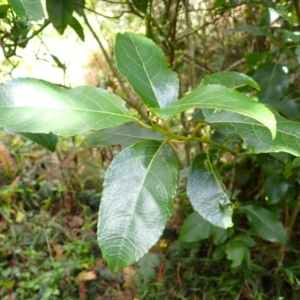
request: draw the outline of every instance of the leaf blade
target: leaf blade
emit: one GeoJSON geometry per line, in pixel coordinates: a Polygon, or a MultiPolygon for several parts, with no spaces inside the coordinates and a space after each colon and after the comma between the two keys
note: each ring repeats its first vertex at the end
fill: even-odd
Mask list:
{"type": "Polygon", "coordinates": [[[106,146],[112,145],[119,144],[124,148],[128,147],[142,140],[156,140],[161,141],[165,140],[165,136],[157,132],[146,129],[142,127],[135,123],[127,123],[111,128],[105,129],[90,133],[85,137],[89,145],[93,147],[106,146]]]}
{"type": "Polygon", "coordinates": [[[214,228],[212,224],[200,216],[198,212],[194,212],[188,216],[185,220],[181,229],[179,237],[179,242],[184,243],[194,243],[206,239],[212,235],[213,234],[213,230],[214,228]]]}
{"type": "Polygon", "coordinates": [[[42,19],[44,17],[44,13],[42,5],[40,0],[8,0],[8,1],[12,8],[21,20],[26,20],[27,18],[34,21],[38,21],[42,19]]]}
{"type": "Polygon", "coordinates": [[[84,42],[85,41],[85,37],[83,28],[78,20],[74,17],[72,17],[70,22],[69,25],[76,33],[80,39],[84,42]]]}
{"type": "Polygon", "coordinates": [[[144,103],[150,108],[153,107],[167,107],[177,100],[179,85],[177,74],[168,69],[164,54],[160,48],[151,40],[136,34],[131,33],[126,33],[122,34],[118,33],[116,38],[115,55],[118,71],[125,77],[144,103]]]}
{"type": "Polygon", "coordinates": [[[154,113],[160,117],[165,119],[169,119],[179,113],[188,109],[201,108],[210,108],[224,110],[238,113],[239,114],[253,118],[267,127],[274,138],[276,134],[276,121],[272,112],[264,105],[253,100],[238,92],[219,85],[206,85],[199,87],[195,90],[181,99],[181,100],[173,104],[169,108],[163,109],[153,108],[154,113]]]}
{"type": "Polygon", "coordinates": [[[106,174],[102,199],[99,212],[98,231],[98,241],[104,258],[107,262],[112,272],[116,273],[126,266],[135,262],[143,256],[146,252],[158,239],[162,233],[166,222],[172,214],[173,208],[173,204],[172,199],[175,193],[177,181],[177,162],[175,156],[171,147],[156,141],[144,141],[136,144],[129,148],[127,148],[115,157],[106,174]]]}
{"type": "Polygon", "coordinates": [[[230,112],[220,112],[209,116],[206,119],[208,124],[222,133],[228,136],[232,134],[237,134],[241,136],[244,141],[243,146],[246,149],[254,153],[285,152],[298,156],[300,156],[300,122],[290,121],[276,114],[277,128],[277,132],[274,140],[267,129],[255,120],[230,112]]]}
{"type": "Polygon", "coordinates": [[[48,15],[49,18],[55,29],[62,35],[64,32],[67,26],[71,21],[73,12],[75,8],[75,2],[72,0],[63,0],[59,1],[53,0],[46,0],[46,8],[48,15]]]}
{"type": "Polygon", "coordinates": [[[200,154],[193,160],[187,182],[187,194],[194,208],[199,214],[199,215],[212,224],[221,228],[227,228],[233,225],[231,220],[232,212],[232,205],[226,193],[225,188],[217,171],[211,163],[206,163],[206,154],[200,154]]]}
{"type": "Polygon", "coordinates": [[[269,211],[262,207],[253,205],[243,206],[247,217],[254,231],[262,238],[271,242],[276,242],[285,243],[287,238],[286,236],[286,232],[281,222],[270,213],[269,211]]]}
{"type": "Polygon", "coordinates": [[[8,128],[4,128],[7,132],[11,134],[20,136],[30,140],[43,147],[53,152],[55,151],[57,143],[57,136],[51,133],[47,134],[24,132],[18,132],[11,130],[8,128]]]}
{"type": "Polygon", "coordinates": [[[7,127],[15,131],[37,133],[50,133],[69,136],[84,133],[89,130],[97,130],[115,126],[126,123],[133,120],[125,106],[125,102],[117,96],[105,90],[88,87],[79,87],[72,89],[63,89],[47,82],[35,79],[24,78],[10,81],[0,87],[0,107],[1,111],[0,120],[0,126],[7,127]]]}
{"type": "Polygon", "coordinates": [[[201,85],[217,84],[233,89],[248,85],[258,90],[260,90],[260,86],[250,77],[242,73],[227,71],[223,71],[225,72],[220,72],[208,75],[205,75],[205,76],[201,82],[201,85]]]}

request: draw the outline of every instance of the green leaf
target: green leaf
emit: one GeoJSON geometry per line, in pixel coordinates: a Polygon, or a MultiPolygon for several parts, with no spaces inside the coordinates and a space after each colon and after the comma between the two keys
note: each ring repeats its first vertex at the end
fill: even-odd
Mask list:
{"type": "Polygon", "coordinates": [[[214,229],[213,225],[201,217],[198,213],[199,212],[195,212],[191,214],[190,214],[185,220],[181,229],[179,237],[179,241],[182,243],[193,243],[206,239],[212,235],[214,229]]]}
{"type": "Polygon", "coordinates": [[[46,7],[49,18],[51,22],[57,31],[62,35],[68,24],[69,25],[70,24],[75,6],[75,4],[74,0],[59,0],[61,1],[53,0],[46,0],[46,7]]]}
{"type": "Polygon", "coordinates": [[[169,108],[163,109],[156,108],[152,110],[160,117],[165,119],[169,119],[173,117],[177,114],[186,110],[196,108],[208,108],[217,109],[235,112],[255,119],[267,127],[271,132],[274,138],[276,134],[276,121],[272,112],[262,104],[255,101],[236,91],[220,85],[207,85],[205,86],[200,86],[189,94],[184,97],[179,101],[173,104],[169,108]]]}
{"type": "Polygon", "coordinates": [[[4,128],[7,132],[11,134],[20,136],[28,139],[34,142],[51,151],[54,152],[56,148],[57,142],[57,136],[51,133],[47,134],[34,133],[24,132],[18,132],[11,130],[8,128],[4,128]]]}
{"type": "Polygon", "coordinates": [[[143,13],[147,13],[148,4],[148,0],[132,0],[133,3],[136,8],[143,13]]]}
{"type": "Polygon", "coordinates": [[[69,25],[77,34],[82,41],[86,40],[85,39],[84,32],[83,28],[79,22],[75,17],[72,17],[70,22],[69,25]]]}
{"type": "Polygon", "coordinates": [[[145,140],[157,140],[161,141],[165,140],[165,136],[157,132],[146,129],[135,123],[129,123],[121,125],[115,127],[101,130],[89,133],[86,137],[88,144],[93,147],[106,146],[112,145],[119,144],[124,148],[128,147],[140,141],[145,140]]]}
{"type": "Polygon", "coordinates": [[[201,82],[201,85],[217,84],[233,89],[248,85],[258,90],[260,90],[260,88],[258,84],[250,77],[244,74],[235,72],[224,71],[224,72],[215,73],[210,75],[206,75],[201,82]]]}
{"type": "MultiPolygon", "coordinates": [[[[274,172],[271,176],[267,177],[264,183],[264,188],[266,197],[269,204],[273,204],[278,203],[287,192],[290,186],[289,181],[281,174],[277,174],[274,172]]],[[[286,196],[285,199],[286,201],[286,196]]]]}
{"type": "Polygon", "coordinates": [[[250,67],[256,67],[259,62],[264,61],[267,59],[270,54],[270,52],[251,52],[247,54],[246,55],[246,64],[250,67]]]}
{"type": "Polygon", "coordinates": [[[57,67],[65,71],[67,67],[66,66],[64,63],[62,63],[58,57],[54,55],[50,54],[52,58],[56,64],[56,68],[57,67]]]}
{"type": "Polygon", "coordinates": [[[124,150],[116,156],[107,171],[104,183],[104,188],[100,206],[98,228],[98,240],[103,256],[113,273],[117,273],[123,268],[139,260],[156,242],[162,234],[165,224],[172,214],[173,210],[173,203],[172,199],[176,191],[177,179],[177,163],[175,155],[172,149],[169,145],[154,141],[149,140],[140,142],[124,150]]]}
{"type": "Polygon", "coordinates": [[[254,73],[253,78],[261,87],[261,91],[258,96],[261,102],[267,103],[272,105],[276,105],[283,95],[285,90],[290,82],[290,75],[286,73],[281,65],[271,62],[267,62],[259,67],[254,73]]]}
{"type": "Polygon", "coordinates": [[[117,67],[120,73],[125,76],[130,84],[146,105],[151,108],[156,107],[166,108],[176,101],[178,96],[179,84],[177,74],[170,70],[169,71],[163,51],[151,40],[139,35],[132,33],[126,33],[122,34],[118,33],[116,38],[115,53],[117,67]]]}
{"type": "Polygon", "coordinates": [[[8,2],[19,18],[22,20],[31,19],[29,20],[37,21],[41,20],[44,16],[44,13],[42,5],[40,0],[8,0],[8,2]]]}
{"type": "Polygon", "coordinates": [[[245,234],[240,234],[234,238],[234,240],[239,241],[246,245],[249,248],[253,247],[255,244],[255,240],[251,237],[249,233],[243,233],[245,234]]]}
{"type": "Polygon", "coordinates": [[[275,242],[284,243],[286,242],[286,232],[281,222],[270,212],[264,208],[254,205],[243,206],[247,217],[251,226],[256,234],[262,238],[271,242],[275,242]]]}
{"type": "Polygon", "coordinates": [[[232,205],[226,193],[226,190],[219,174],[215,167],[208,161],[206,161],[206,154],[202,153],[196,157],[192,163],[190,173],[187,182],[187,194],[195,210],[206,220],[216,226],[222,228],[227,228],[233,225],[231,220],[232,212],[232,205]]]}
{"type": "Polygon", "coordinates": [[[217,227],[214,227],[213,234],[213,240],[215,245],[219,245],[223,243],[224,243],[228,236],[227,231],[225,229],[217,227]]]}
{"type": "Polygon", "coordinates": [[[152,253],[147,253],[138,261],[137,266],[138,271],[139,275],[144,281],[145,282],[147,282],[152,279],[156,277],[156,271],[155,269],[160,266],[161,261],[160,257],[156,254],[152,253]]]}
{"type": "Polygon", "coordinates": [[[276,114],[277,127],[277,131],[275,139],[272,139],[269,131],[261,124],[254,120],[237,114],[223,111],[209,116],[205,119],[208,124],[230,138],[229,135],[234,135],[238,134],[244,141],[243,147],[248,150],[254,153],[285,152],[298,156],[300,156],[300,122],[290,121],[276,114]]]}
{"type": "Polygon", "coordinates": [[[76,0],[75,5],[75,10],[79,16],[83,16],[84,14],[85,0],[76,0]]]}
{"type": "Polygon", "coordinates": [[[238,241],[235,240],[226,246],[226,250],[225,250],[227,257],[228,260],[232,260],[231,268],[235,268],[239,266],[240,266],[243,261],[244,260],[248,260],[249,256],[250,258],[250,254],[249,250],[246,245],[238,241]]]}
{"type": "Polygon", "coordinates": [[[51,133],[61,135],[74,135],[84,133],[89,130],[97,130],[115,126],[126,123],[133,120],[125,106],[125,102],[115,95],[105,90],[88,87],[77,87],[73,89],[64,89],[44,81],[35,79],[24,78],[10,81],[0,87],[0,126],[7,127],[15,131],[37,133],[51,133]]]}

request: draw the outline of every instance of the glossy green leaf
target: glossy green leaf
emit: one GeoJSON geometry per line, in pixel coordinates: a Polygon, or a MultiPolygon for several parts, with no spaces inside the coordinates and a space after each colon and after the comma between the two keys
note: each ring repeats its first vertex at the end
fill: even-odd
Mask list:
{"type": "Polygon", "coordinates": [[[281,222],[270,212],[264,208],[259,206],[253,205],[242,206],[251,225],[251,226],[256,234],[262,238],[271,242],[275,242],[284,243],[286,242],[286,232],[281,222]]]}
{"type": "Polygon", "coordinates": [[[260,88],[258,84],[250,77],[242,73],[225,71],[224,72],[214,73],[215,74],[206,75],[201,82],[201,85],[218,84],[229,88],[234,89],[244,86],[250,86],[258,90],[260,90],[260,88]]]}
{"type": "Polygon", "coordinates": [[[206,121],[209,125],[218,130],[223,134],[228,136],[231,135],[240,135],[244,141],[243,147],[251,152],[256,153],[281,152],[279,151],[290,153],[297,156],[300,156],[300,122],[290,121],[276,114],[277,126],[277,133],[275,139],[272,139],[269,131],[261,124],[254,120],[237,114],[223,111],[223,112],[216,113],[207,117],[206,121]]]}
{"type": "Polygon", "coordinates": [[[98,241],[104,258],[112,272],[117,273],[123,268],[137,261],[157,242],[163,231],[166,222],[172,214],[173,210],[173,197],[176,191],[177,179],[177,163],[175,155],[172,149],[169,145],[154,141],[149,140],[140,142],[124,150],[116,156],[107,171],[104,183],[104,188],[100,206],[98,228],[98,241]]]}
{"type": "Polygon", "coordinates": [[[213,225],[204,219],[196,212],[190,214],[185,220],[181,229],[179,237],[179,241],[182,243],[193,243],[206,239],[212,235],[214,229],[213,225]]]}
{"type": "Polygon", "coordinates": [[[151,40],[140,35],[132,33],[126,33],[122,34],[118,33],[116,38],[115,53],[117,67],[120,73],[127,78],[128,81],[144,103],[149,107],[159,107],[164,108],[170,106],[173,102],[177,100],[178,95],[179,85],[177,74],[170,70],[167,65],[163,51],[151,40]]]}
{"type": "Polygon", "coordinates": [[[267,62],[259,67],[254,73],[253,78],[261,87],[261,91],[258,95],[261,102],[267,103],[272,105],[276,105],[283,95],[284,91],[290,83],[290,75],[286,73],[281,65],[271,62],[267,62]]]}
{"type": "Polygon", "coordinates": [[[148,4],[148,0],[132,0],[133,3],[136,8],[143,13],[147,13],[148,4]]]}
{"type": "Polygon", "coordinates": [[[29,20],[37,21],[41,20],[44,16],[44,13],[42,5],[40,0],[8,0],[8,2],[19,18],[22,20],[31,19],[29,20]]]}
{"type": "Polygon", "coordinates": [[[219,174],[215,167],[206,159],[206,154],[201,153],[193,160],[187,182],[187,194],[194,208],[203,218],[217,227],[226,228],[233,226],[231,219],[232,213],[232,205],[226,193],[226,190],[219,174]]]}
{"type": "Polygon", "coordinates": [[[69,136],[84,133],[89,130],[97,130],[115,126],[126,123],[133,120],[125,106],[125,102],[117,96],[105,90],[91,87],[77,87],[73,89],[65,89],[41,80],[25,78],[27,79],[18,79],[10,81],[0,87],[0,126],[7,127],[15,131],[37,133],[50,133],[69,136]]]}
{"type": "Polygon", "coordinates": [[[46,0],[46,7],[49,19],[57,31],[61,34],[63,34],[65,29],[66,29],[67,25],[69,25],[71,21],[73,12],[75,7],[75,3],[74,0],[59,0],[61,1],[53,0],[46,0]]]}
{"type": "Polygon", "coordinates": [[[156,140],[161,141],[165,140],[165,136],[157,132],[146,129],[135,123],[128,123],[124,124],[111,128],[109,128],[89,133],[86,137],[88,144],[93,147],[105,146],[119,144],[124,148],[128,147],[140,141],[145,140],[156,140]]]}
{"type": "Polygon", "coordinates": [[[272,112],[265,106],[236,91],[220,85],[208,85],[204,86],[201,86],[196,89],[166,109],[152,109],[160,118],[169,119],[173,117],[177,114],[186,110],[194,108],[208,108],[217,109],[235,112],[245,116],[251,117],[266,126],[271,132],[274,138],[276,134],[276,121],[272,112]]]}
{"type": "Polygon", "coordinates": [[[78,20],[74,17],[72,17],[70,22],[69,25],[77,34],[82,41],[86,40],[85,39],[84,32],[83,28],[78,20]]]}
{"type": "Polygon", "coordinates": [[[55,151],[57,143],[57,136],[51,133],[47,134],[39,133],[19,132],[14,131],[9,129],[10,128],[5,128],[5,129],[8,133],[20,136],[28,139],[36,143],[53,152],[55,151]]]}

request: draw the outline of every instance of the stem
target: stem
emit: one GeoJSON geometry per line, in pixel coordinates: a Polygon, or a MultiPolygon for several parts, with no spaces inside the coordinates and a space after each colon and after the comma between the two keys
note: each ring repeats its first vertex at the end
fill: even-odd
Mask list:
{"type": "Polygon", "coordinates": [[[226,151],[234,155],[239,155],[233,151],[233,150],[213,141],[209,139],[205,138],[201,138],[190,136],[187,137],[182,135],[179,135],[163,129],[157,125],[153,124],[153,126],[150,126],[137,119],[135,121],[141,126],[149,130],[153,130],[158,132],[172,139],[182,141],[186,143],[191,142],[199,142],[208,144],[217,148],[221,150],[226,151]]]}

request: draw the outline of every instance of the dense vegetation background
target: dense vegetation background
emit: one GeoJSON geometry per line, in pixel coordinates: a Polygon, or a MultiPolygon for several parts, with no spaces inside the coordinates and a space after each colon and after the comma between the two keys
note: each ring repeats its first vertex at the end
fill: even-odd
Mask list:
{"type": "MultiPolygon", "coordinates": [[[[55,152],[51,152],[19,136],[0,131],[0,299],[218,299],[300,299],[299,184],[299,158],[287,153],[251,154],[236,146],[244,155],[234,156],[224,153],[215,165],[221,174],[231,200],[234,204],[233,227],[223,231],[213,231],[195,215],[186,195],[186,172],[196,154],[202,151],[203,144],[193,143],[177,146],[181,164],[180,183],[174,200],[175,211],[160,240],[139,262],[116,275],[112,275],[101,256],[96,237],[96,225],[104,175],[113,158],[121,149],[119,145],[91,148],[81,136],[60,138],[55,152]]],[[[200,1],[186,0],[80,1],[63,0],[60,7],[55,1],[46,1],[47,18],[40,20],[31,15],[22,16],[14,4],[19,1],[0,1],[0,43],[2,54],[1,82],[20,76],[36,77],[67,87],[86,84],[107,89],[120,95],[134,112],[138,112],[141,119],[147,119],[147,111],[126,81],[116,70],[113,50],[116,32],[130,31],[142,34],[153,40],[165,53],[169,66],[179,74],[181,96],[197,87],[205,75],[221,71],[236,71],[249,75],[260,85],[261,91],[252,95],[253,91],[243,87],[241,91],[267,104],[287,119],[300,122],[299,92],[300,26],[300,4],[296,1],[264,1],[214,0],[200,1]]],[[[201,110],[182,112],[171,126],[185,136],[201,117],[201,110]]],[[[216,142],[225,138],[212,131],[216,142]]]]}

